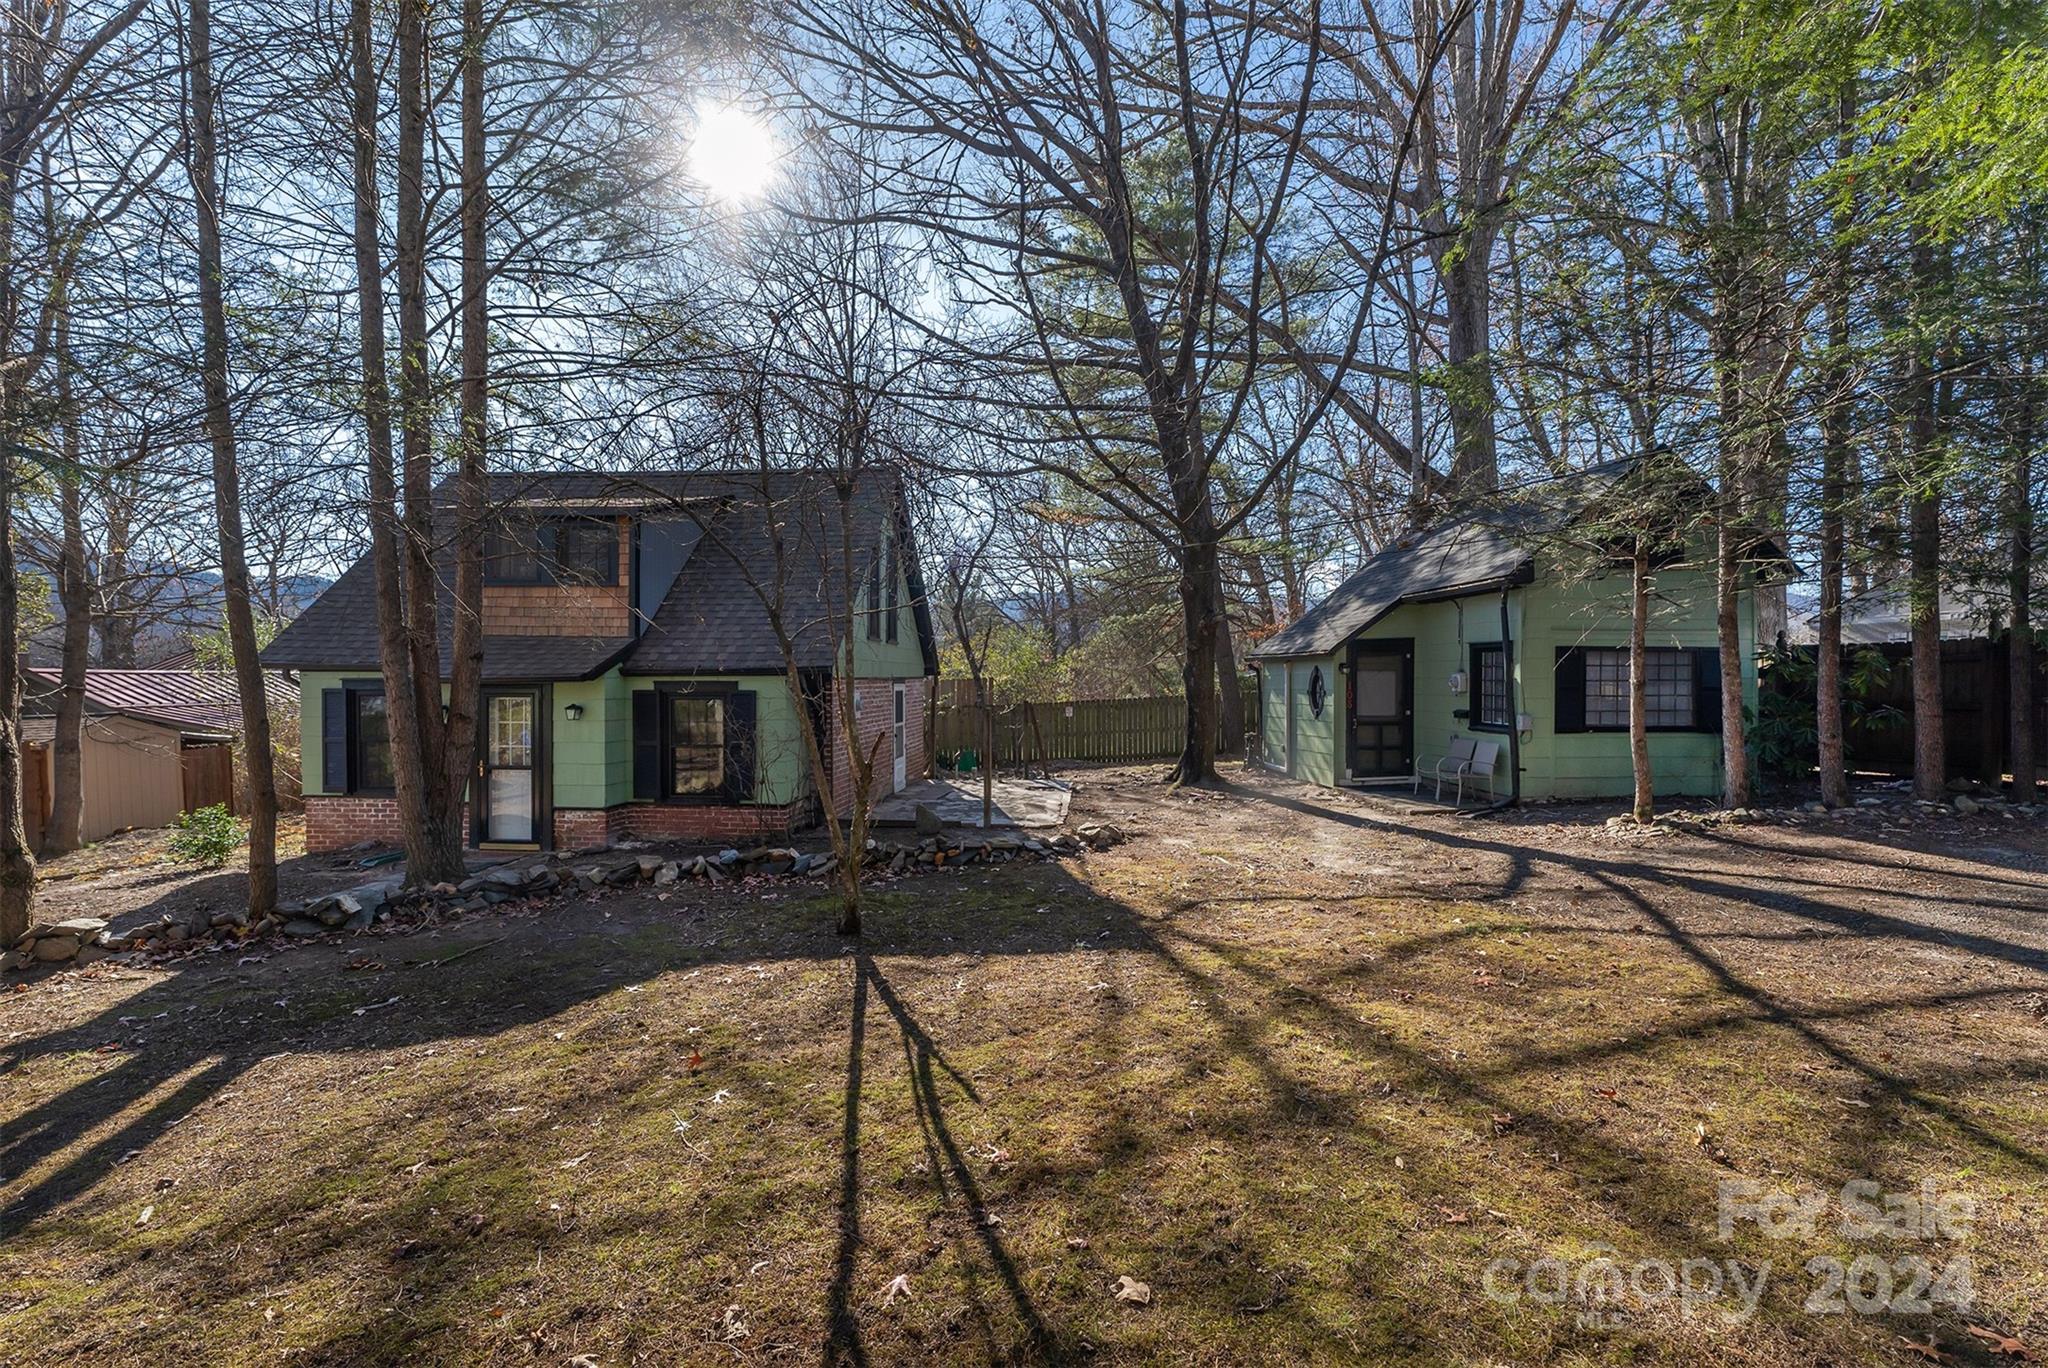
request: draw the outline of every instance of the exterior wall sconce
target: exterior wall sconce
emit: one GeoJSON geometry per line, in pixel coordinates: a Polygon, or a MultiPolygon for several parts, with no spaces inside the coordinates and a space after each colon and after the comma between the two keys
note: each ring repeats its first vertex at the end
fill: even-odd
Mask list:
{"type": "Polygon", "coordinates": [[[579,703],[572,702],[564,706],[565,717],[571,722],[580,721],[584,712],[584,706],[579,703]]]}

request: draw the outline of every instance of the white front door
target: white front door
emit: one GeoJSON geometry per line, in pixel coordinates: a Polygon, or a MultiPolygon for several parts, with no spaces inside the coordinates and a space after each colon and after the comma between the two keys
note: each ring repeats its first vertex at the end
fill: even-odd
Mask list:
{"type": "Polygon", "coordinates": [[[906,710],[906,691],[903,683],[898,682],[893,685],[893,791],[900,792],[907,786],[906,710]]]}

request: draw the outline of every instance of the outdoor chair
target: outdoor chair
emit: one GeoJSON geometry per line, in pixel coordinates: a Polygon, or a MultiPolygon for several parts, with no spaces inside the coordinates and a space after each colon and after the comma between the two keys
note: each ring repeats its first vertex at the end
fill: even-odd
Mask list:
{"type": "Polygon", "coordinates": [[[1484,780],[1488,802],[1495,800],[1494,777],[1498,765],[1501,747],[1500,742],[1459,739],[1452,742],[1451,749],[1435,768],[1436,788],[1435,800],[1440,802],[1443,783],[1448,779],[1454,782],[1454,806],[1462,806],[1464,788],[1468,780],[1484,780]]]}
{"type": "Polygon", "coordinates": [[[1446,777],[1461,778],[1469,768],[1475,752],[1476,742],[1471,738],[1454,737],[1449,744],[1448,750],[1428,772],[1418,763],[1413,792],[1419,794],[1420,784],[1424,778],[1434,777],[1436,785],[1436,800],[1440,802],[1442,784],[1446,777]]]}

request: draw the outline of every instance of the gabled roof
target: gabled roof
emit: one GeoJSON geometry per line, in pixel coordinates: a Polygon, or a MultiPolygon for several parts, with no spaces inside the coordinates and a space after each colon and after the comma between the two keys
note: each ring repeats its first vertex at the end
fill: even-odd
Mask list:
{"type": "MultiPolygon", "coordinates": [[[[836,488],[822,472],[635,471],[500,473],[490,476],[485,498],[493,510],[529,506],[695,524],[673,584],[635,636],[486,637],[483,676],[489,681],[593,678],[617,664],[633,674],[779,672],[784,662],[762,598],[779,599],[797,645],[800,667],[830,667],[834,662],[832,623],[842,602],[836,488]]],[[[278,636],[263,657],[273,667],[306,670],[375,670],[379,659],[375,573],[366,555],[278,636]]],[[[865,472],[852,488],[853,556],[858,567],[874,557],[884,523],[893,521],[907,553],[911,616],[928,672],[936,672],[937,652],[910,534],[900,479],[891,471],[865,472]]],[[[445,551],[437,559],[441,575],[441,669],[449,669],[452,634],[452,561],[445,551]]]]}
{"type": "MultiPolygon", "coordinates": [[[[241,707],[234,678],[230,673],[204,670],[160,669],[134,670],[90,669],[86,672],[86,710],[91,715],[115,714],[161,724],[192,735],[232,735],[241,730],[241,707]]],[[[26,671],[30,690],[24,702],[24,713],[53,716],[61,671],[37,666],[26,671]]],[[[266,692],[273,716],[297,711],[299,689],[290,681],[266,672],[266,692]]]]}
{"type": "Polygon", "coordinates": [[[1573,475],[1545,480],[1524,489],[1493,493],[1426,531],[1406,537],[1372,557],[1317,606],[1249,653],[1251,659],[1326,655],[1404,603],[1453,597],[1531,581],[1534,572],[1532,542],[1569,524],[1635,466],[1635,459],[1608,462],[1573,475]]]}
{"type": "MultiPolygon", "coordinates": [[[[1710,486],[1665,456],[1618,459],[1509,490],[1493,491],[1474,500],[1449,519],[1421,533],[1408,536],[1368,560],[1315,608],[1247,654],[1252,660],[1326,655],[1404,603],[1448,599],[1531,582],[1535,575],[1535,553],[1541,543],[1575,525],[1648,461],[1707,492],[1710,486]]],[[[1748,560],[1776,565],[1787,561],[1773,538],[1753,533],[1748,560]]]]}

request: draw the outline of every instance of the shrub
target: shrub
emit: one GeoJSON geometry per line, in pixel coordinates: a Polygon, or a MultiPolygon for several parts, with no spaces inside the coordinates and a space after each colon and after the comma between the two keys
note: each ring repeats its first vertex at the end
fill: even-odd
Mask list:
{"type": "Polygon", "coordinates": [[[174,858],[213,867],[223,866],[245,838],[246,828],[224,805],[216,804],[180,814],[176,821],[177,832],[171,839],[169,849],[174,858]]]}

